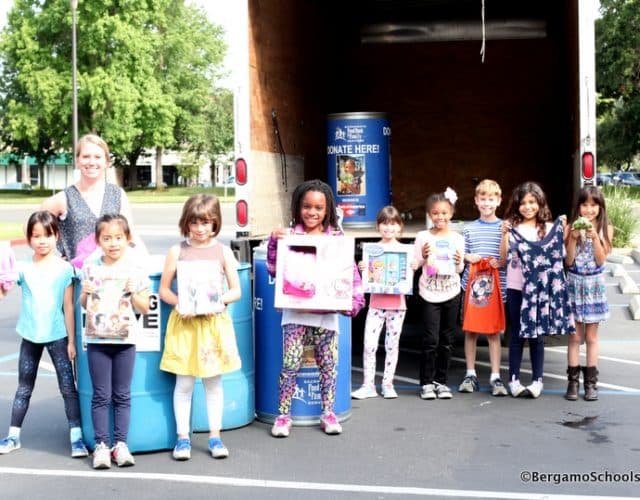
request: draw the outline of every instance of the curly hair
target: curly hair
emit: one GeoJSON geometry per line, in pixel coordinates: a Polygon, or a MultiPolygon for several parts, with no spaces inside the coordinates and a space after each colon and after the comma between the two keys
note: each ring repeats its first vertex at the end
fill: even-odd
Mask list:
{"type": "Polygon", "coordinates": [[[318,179],[304,181],[296,187],[292,195],[291,208],[292,225],[303,224],[301,216],[302,201],[307,192],[312,191],[320,192],[324,195],[326,203],[326,215],[322,222],[323,228],[326,232],[327,228],[339,229],[335,200],[332,190],[328,184],[318,179]]]}

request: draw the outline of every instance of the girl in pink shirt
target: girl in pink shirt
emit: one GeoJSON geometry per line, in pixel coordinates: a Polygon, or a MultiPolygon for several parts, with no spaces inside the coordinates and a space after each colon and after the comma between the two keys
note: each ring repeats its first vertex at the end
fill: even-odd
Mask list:
{"type": "MultiPolygon", "coordinates": [[[[381,294],[371,293],[370,300],[365,326],[363,358],[363,386],[351,393],[352,399],[364,399],[377,397],[375,382],[376,356],[378,342],[382,327],[386,325],[385,348],[386,354],[382,386],[382,394],[384,398],[398,398],[393,385],[393,380],[398,359],[399,341],[406,312],[406,304],[404,295],[381,294]]],[[[397,209],[392,206],[386,206],[379,211],[377,216],[376,225],[381,237],[379,244],[383,246],[397,245],[403,228],[403,221],[397,209]]],[[[365,263],[360,262],[361,271],[365,263]]]]}

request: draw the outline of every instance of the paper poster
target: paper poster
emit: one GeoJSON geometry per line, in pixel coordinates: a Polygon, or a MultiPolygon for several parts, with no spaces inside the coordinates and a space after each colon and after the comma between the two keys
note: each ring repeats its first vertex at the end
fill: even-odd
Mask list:
{"type": "Polygon", "coordinates": [[[414,249],[412,245],[401,244],[391,245],[382,245],[378,243],[366,243],[362,244],[364,266],[362,279],[365,293],[404,295],[413,293],[413,271],[410,265],[414,249]]]}
{"type": "Polygon", "coordinates": [[[186,261],[177,260],[178,309],[182,315],[205,315],[223,312],[225,307],[222,301],[223,287],[223,275],[221,266],[219,262],[210,260],[186,261]]]}
{"type": "Polygon", "coordinates": [[[352,306],[354,247],[354,239],[344,236],[336,237],[297,235],[292,235],[278,241],[278,254],[276,267],[275,307],[297,309],[334,311],[351,310],[352,306]]]}

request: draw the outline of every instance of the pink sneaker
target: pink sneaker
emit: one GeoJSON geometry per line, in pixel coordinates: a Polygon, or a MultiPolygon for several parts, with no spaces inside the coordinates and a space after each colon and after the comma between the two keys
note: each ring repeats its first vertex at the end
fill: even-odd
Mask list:
{"type": "Polygon", "coordinates": [[[280,415],[275,419],[274,424],[271,430],[272,436],[277,437],[288,437],[292,426],[292,420],[289,415],[280,415]]]}
{"type": "Polygon", "coordinates": [[[333,435],[339,434],[342,432],[342,428],[335,415],[332,411],[324,414],[320,418],[320,426],[326,434],[333,435]]]}

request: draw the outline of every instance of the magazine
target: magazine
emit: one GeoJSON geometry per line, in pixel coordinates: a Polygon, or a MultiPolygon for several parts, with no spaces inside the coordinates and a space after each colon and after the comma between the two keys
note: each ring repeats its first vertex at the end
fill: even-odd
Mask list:
{"type": "Polygon", "coordinates": [[[112,339],[127,340],[132,332],[132,327],[135,317],[131,301],[131,294],[125,290],[126,284],[130,276],[119,269],[115,269],[105,266],[88,266],[84,272],[85,278],[92,282],[95,291],[88,296],[86,306],[86,323],[85,334],[87,342],[93,339],[112,339]]]}

